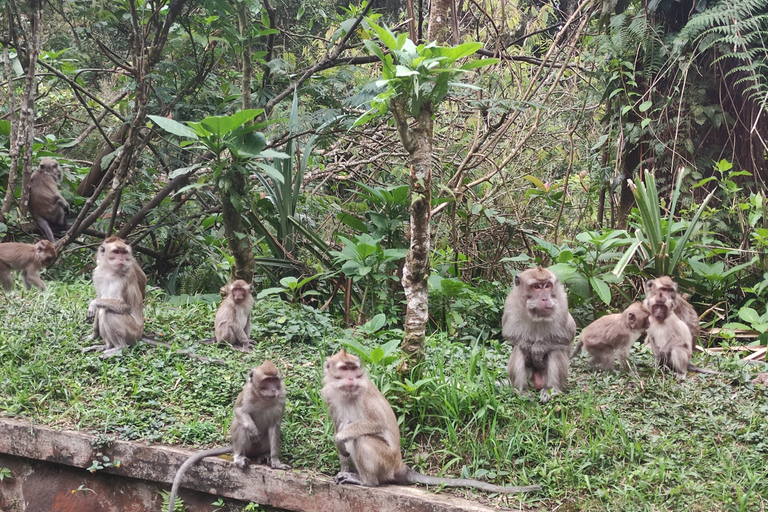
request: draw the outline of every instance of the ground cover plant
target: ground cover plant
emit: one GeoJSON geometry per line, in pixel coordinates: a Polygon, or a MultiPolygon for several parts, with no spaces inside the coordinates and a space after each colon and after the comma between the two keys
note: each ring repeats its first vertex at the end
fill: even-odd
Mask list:
{"type": "Polygon", "coordinates": [[[192,342],[210,336],[215,305],[199,300],[182,304],[156,289],[150,291],[146,309],[147,330],[173,346],[172,350],[140,344],[109,360],[79,352],[89,328],[84,315],[93,290],[84,279],[71,284],[51,283],[47,292],[15,290],[5,295],[0,327],[0,409],[3,415],[62,428],[75,428],[117,438],[204,447],[224,445],[233,402],[249,369],[269,357],[284,373],[289,401],[283,425],[283,458],[294,467],[333,475],[339,470],[330,424],[320,394],[323,358],[344,346],[363,352],[373,379],[393,406],[401,424],[406,463],[427,473],[487,479],[496,483],[541,484],[542,492],[504,498],[466,491],[450,491],[504,507],[527,510],[639,510],[748,511],[768,508],[768,479],[765,462],[768,455],[768,389],[750,382],[758,368],[726,357],[695,356],[695,363],[723,371],[722,375],[693,375],[680,382],[652,368],[652,355],[636,346],[631,358],[633,369],[627,373],[596,372],[589,367],[586,355],[573,360],[567,392],[545,405],[515,395],[506,381],[505,364],[511,350],[494,335],[485,343],[460,341],[439,332],[428,338],[425,366],[418,380],[400,379],[396,371],[397,352],[379,349],[400,333],[362,328],[355,336],[330,322],[322,323],[304,309],[272,299],[257,301],[253,329],[261,333],[251,354],[192,342]],[[270,332],[269,325],[281,321],[288,324],[322,326],[307,337],[270,332]],[[206,363],[175,351],[192,350],[195,354],[222,359],[224,364],[206,363]]]}

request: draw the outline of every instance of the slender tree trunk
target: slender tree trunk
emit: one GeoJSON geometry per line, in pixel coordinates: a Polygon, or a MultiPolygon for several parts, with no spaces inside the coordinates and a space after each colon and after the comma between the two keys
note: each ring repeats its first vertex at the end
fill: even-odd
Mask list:
{"type": "Polygon", "coordinates": [[[255,262],[250,237],[245,229],[241,213],[232,201],[232,192],[243,198],[246,184],[244,176],[234,169],[228,173],[231,183],[232,191],[218,190],[222,203],[222,212],[224,229],[229,248],[235,260],[233,272],[233,279],[241,279],[252,284],[255,262]]]}

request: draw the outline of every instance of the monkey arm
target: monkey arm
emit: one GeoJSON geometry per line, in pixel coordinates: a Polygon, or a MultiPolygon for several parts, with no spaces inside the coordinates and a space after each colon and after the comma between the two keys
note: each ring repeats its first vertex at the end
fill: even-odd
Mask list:
{"type": "Polygon", "coordinates": [[[99,308],[107,309],[111,312],[119,314],[129,314],[131,311],[131,305],[121,299],[113,299],[97,298],[92,301],[88,307],[87,318],[88,321],[92,321],[95,316],[96,312],[99,308]]]}
{"type": "Polygon", "coordinates": [[[251,416],[244,407],[236,407],[234,410],[234,415],[237,421],[239,421],[241,427],[246,431],[252,442],[256,442],[262,435],[258,428],[255,424],[251,416]]]}
{"type": "Polygon", "coordinates": [[[279,423],[276,423],[269,428],[268,433],[270,448],[270,458],[269,462],[271,467],[275,469],[289,469],[290,466],[281,462],[279,457],[280,451],[280,432],[279,423]]]}
{"type": "Polygon", "coordinates": [[[349,454],[345,446],[347,442],[352,441],[360,437],[367,436],[375,437],[390,445],[387,434],[387,430],[383,428],[384,422],[371,420],[367,419],[363,419],[349,424],[338,431],[335,436],[335,443],[340,453],[347,457],[349,454]]]}

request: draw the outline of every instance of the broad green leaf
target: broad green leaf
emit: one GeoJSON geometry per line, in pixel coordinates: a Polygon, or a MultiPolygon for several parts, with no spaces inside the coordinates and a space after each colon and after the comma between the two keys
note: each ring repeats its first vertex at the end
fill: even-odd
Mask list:
{"type": "Polygon", "coordinates": [[[486,58],[484,59],[478,59],[467,62],[462,65],[459,69],[466,71],[486,66],[493,65],[497,64],[500,60],[496,58],[486,58]]]}
{"type": "Polygon", "coordinates": [[[151,115],[146,116],[160,127],[172,134],[182,137],[198,140],[198,134],[187,126],[176,121],[161,116],[151,115]]]}
{"type": "Polygon", "coordinates": [[[591,277],[589,280],[591,285],[596,293],[605,304],[610,305],[611,300],[611,296],[610,287],[602,279],[595,277],[591,277]]]}

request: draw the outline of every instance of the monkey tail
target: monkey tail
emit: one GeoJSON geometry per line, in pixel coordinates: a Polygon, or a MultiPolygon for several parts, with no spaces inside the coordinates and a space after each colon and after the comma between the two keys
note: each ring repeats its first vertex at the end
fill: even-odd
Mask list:
{"type": "Polygon", "coordinates": [[[233,445],[228,445],[221,448],[216,448],[199,452],[189,457],[178,469],[173,482],[169,502],[169,512],[174,512],[174,507],[179,487],[183,476],[189,467],[206,457],[227,454],[233,452],[233,445]]]}
{"type": "Polygon", "coordinates": [[[406,467],[402,477],[400,483],[431,485],[450,487],[470,487],[487,492],[496,493],[510,493],[531,492],[541,490],[541,485],[519,486],[500,486],[472,479],[441,478],[424,475],[411,469],[406,467]]]}
{"type": "Polygon", "coordinates": [[[718,374],[722,374],[722,372],[717,371],[705,368],[698,367],[694,365],[689,363],[687,369],[687,371],[696,372],[696,373],[705,374],[711,374],[713,375],[718,374]]]}
{"type": "Polygon", "coordinates": [[[583,343],[580,338],[575,347],[575,348],[570,357],[570,359],[572,359],[578,355],[581,351],[583,346],[583,343]]]}

